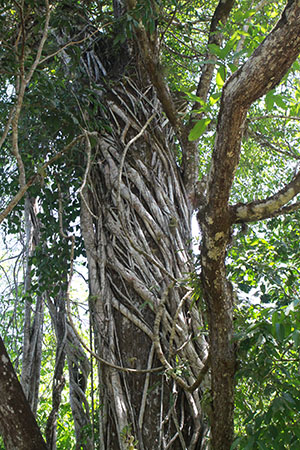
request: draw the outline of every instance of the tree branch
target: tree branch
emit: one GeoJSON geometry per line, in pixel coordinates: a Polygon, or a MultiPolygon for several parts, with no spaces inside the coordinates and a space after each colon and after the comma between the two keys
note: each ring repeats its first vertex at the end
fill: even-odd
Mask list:
{"type": "Polygon", "coordinates": [[[279,21],[275,27],[254,52],[252,56],[229,78],[224,87],[218,121],[217,131],[208,184],[208,201],[212,212],[224,211],[224,205],[228,204],[229,196],[235,173],[239,160],[243,125],[247,111],[252,103],[278,84],[297,57],[300,51],[300,36],[299,32],[300,22],[300,7],[299,2],[293,1],[288,3],[279,21]]]}
{"type": "Polygon", "coordinates": [[[293,179],[293,180],[275,194],[266,199],[252,202],[245,204],[237,204],[230,207],[232,223],[251,222],[265,219],[292,212],[299,209],[300,202],[295,203],[284,208],[282,208],[300,192],[300,171],[293,179]]]}
{"type": "MultiPolygon", "coordinates": [[[[197,89],[196,95],[206,103],[217,59],[215,55],[210,52],[209,47],[210,44],[215,44],[219,46],[222,44],[222,34],[216,31],[221,23],[225,24],[233,7],[235,0],[220,0],[218,5],[215,11],[211,22],[207,47],[207,52],[204,59],[213,61],[209,64],[203,64],[202,68],[202,72],[197,89]]],[[[199,163],[199,157],[198,140],[190,142],[188,139],[189,134],[191,130],[195,125],[195,121],[199,120],[203,117],[203,113],[194,114],[192,113],[200,109],[201,105],[197,101],[193,106],[190,120],[184,129],[182,137],[183,155],[183,162],[182,164],[184,176],[184,183],[192,203],[194,203],[194,200],[196,188],[196,183],[198,179],[199,163]]]]}
{"type": "MultiPolygon", "coordinates": [[[[225,24],[235,3],[235,0],[220,0],[218,5],[215,11],[211,22],[208,41],[208,45],[215,44],[221,46],[223,38],[223,34],[217,31],[220,23],[225,24]]],[[[210,86],[213,75],[215,64],[211,63],[212,64],[203,64],[202,72],[198,86],[196,95],[202,99],[202,100],[206,101],[210,86]]],[[[216,56],[209,51],[209,46],[205,58],[207,60],[217,61],[216,56]]],[[[199,109],[201,105],[200,106],[198,102],[193,108],[195,110],[199,109]]]]}
{"type": "MultiPolygon", "coordinates": [[[[248,135],[254,139],[256,139],[261,145],[266,147],[272,150],[273,152],[282,154],[291,158],[298,160],[300,159],[300,155],[296,155],[298,154],[292,152],[292,149],[289,151],[278,148],[269,141],[271,140],[266,137],[265,137],[258,132],[249,131],[247,130],[248,135]]],[[[288,143],[289,149],[290,147],[288,143]]]]}

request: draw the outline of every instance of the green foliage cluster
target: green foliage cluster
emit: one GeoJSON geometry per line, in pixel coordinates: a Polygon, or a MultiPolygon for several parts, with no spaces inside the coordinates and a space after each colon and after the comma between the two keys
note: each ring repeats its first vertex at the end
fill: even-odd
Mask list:
{"type": "Polygon", "coordinates": [[[297,449],[300,433],[299,422],[300,398],[299,393],[300,371],[299,347],[300,343],[299,264],[299,214],[281,219],[277,218],[256,226],[252,231],[239,239],[239,243],[231,249],[230,274],[236,286],[240,300],[236,306],[236,339],[238,347],[239,366],[236,377],[236,426],[237,438],[232,448],[249,449],[297,449]]]}
{"type": "Polygon", "coordinates": [[[296,301],[285,307],[267,306],[249,306],[240,309],[237,316],[238,330],[236,337],[239,343],[239,369],[237,373],[236,404],[237,409],[236,418],[236,426],[237,438],[232,448],[249,449],[297,449],[300,435],[299,417],[300,397],[299,393],[300,377],[299,367],[300,319],[299,302],[296,301]]]}

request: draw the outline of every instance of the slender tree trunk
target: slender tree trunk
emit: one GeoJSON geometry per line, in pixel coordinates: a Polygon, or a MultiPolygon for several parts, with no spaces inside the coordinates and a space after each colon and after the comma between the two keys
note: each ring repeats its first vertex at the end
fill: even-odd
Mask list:
{"type": "Polygon", "coordinates": [[[87,382],[90,371],[90,363],[75,333],[71,326],[67,323],[67,341],[66,350],[69,373],[70,391],[70,400],[75,427],[76,443],[75,450],[93,450],[94,446],[91,434],[92,429],[89,404],[86,397],[87,382]]]}
{"type": "MultiPolygon", "coordinates": [[[[21,383],[25,394],[28,400],[34,414],[36,414],[38,403],[38,398],[40,378],[40,372],[42,353],[43,319],[44,311],[44,300],[42,296],[38,295],[35,302],[25,296],[24,328],[23,341],[23,355],[22,364],[21,383]],[[33,314],[33,308],[35,304],[35,309],[33,314]]],[[[26,196],[25,203],[25,231],[26,235],[24,291],[25,295],[29,293],[31,286],[31,266],[30,259],[33,253],[35,245],[39,243],[39,226],[36,214],[36,200],[26,196]]]]}
{"type": "Polygon", "coordinates": [[[59,409],[61,401],[61,396],[65,383],[64,373],[66,354],[65,355],[66,336],[67,334],[66,325],[65,299],[62,292],[52,301],[48,297],[48,305],[56,336],[56,347],[55,366],[53,378],[52,395],[52,408],[47,421],[46,428],[46,438],[47,444],[50,450],[56,450],[57,446],[57,418],[59,413],[59,409]]]}
{"type": "Polygon", "coordinates": [[[218,232],[215,232],[214,227],[206,228],[202,221],[203,238],[201,255],[202,267],[202,276],[203,294],[207,307],[210,335],[210,354],[213,355],[211,359],[211,380],[212,402],[211,427],[212,439],[211,443],[214,450],[229,450],[233,441],[234,423],[234,378],[236,367],[235,347],[233,337],[233,292],[232,287],[226,276],[225,253],[229,238],[230,226],[223,216],[219,223],[218,232]],[[219,239],[214,238],[219,235],[219,239]]]}
{"type": "Polygon", "coordinates": [[[55,371],[53,381],[52,404],[52,410],[49,417],[46,430],[47,442],[51,450],[56,450],[56,431],[57,419],[61,398],[61,393],[64,386],[64,368],[66,358],[69,370],[69,383],[70,401],[74,423],[76,440],[76,449],[87,450],[93,450],[93,441],[91,437],[91,422],[88,402],[85,393],[90,370],[89,361],[76,335],[67,320],[65,304],[66,300],[66,287],[63,287],[60,293],[53,301],[49,299],[48,304],[57,339],[56,360],[55,371]]]}

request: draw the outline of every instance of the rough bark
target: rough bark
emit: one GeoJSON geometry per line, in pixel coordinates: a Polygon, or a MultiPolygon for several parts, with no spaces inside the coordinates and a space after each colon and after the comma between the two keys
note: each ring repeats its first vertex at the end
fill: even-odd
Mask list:
{"type": "Polygon", "coordinates": [[[203,293],[207,305],[210,334],[211,369],[212,385],[212,448],[216,450],[229,450],[233,437],[234,376],[235,370],[235,352],[233,340],[233,319],[232,314],[234,297],[231,286],[227,279],[225,263],[226,249],[230,239],[230,229],[233,221],[238,221],[243,216],[245,221],[252,219],[260,213],[260,218],[266,217],[266,211],[271,213],[279,209],[297,194],[299,175],[286,187],[270,199],[261,202],[229,208],[230,192],[239,160],[243,125],[249,107],[257,99],[278,84],[299,53],[300,49],[300,36],[298,31],[300,24],[300,2],[290,1],[285,9],[279,22],[270,34],[241,68],[231,76],[224,86],[218,120],[216,137],[204,206],[199,210],[198,217],[202,232],[202,249],[201,254],[203,293]],[[236,214],[233,220],[232,210],[236,214]]]}
{"type": "Polygon", "coordinates": [[[44,441],[29,404],[24,394],[22,387],[18,380],[1,338],[0,339],[0,374],[1,372],[0,387],[1,402],[0,405],[0,433],[3,439],[6,450],[48,450],[44,441]]]}
{"type": "Polygon", "coordinates": [[[207,357],[207,345],[203,333],[202,319],[198,309],[191,306],[191,293],[182,283],[192,266],[190,247],[190,218],[188,204],[175,156],[173,133],[162,116],[151,85],[139,86],[131,78],[121,82],[107,93],[108,118],[114,130],[110,133],[100,136],[90,173],[82,205],[81,225],[88,257],[92,312],[98,339],[98,354],[108,363],[129,368],[132,372],[115,370],[102,362],[100,366],[101,405],[100,429],[101,449],[126,450],[129,439],[138,440],[138,448],[205,449],[207,444],[205,437],[207,426],[202,412],[200,387],[187,391],[196,381],[207,357]],[[139,370],[154,369],[159,366],[161,374],[139,372],[139,370]],[[153,111],[158,111],[150,121],[153,111]]]}

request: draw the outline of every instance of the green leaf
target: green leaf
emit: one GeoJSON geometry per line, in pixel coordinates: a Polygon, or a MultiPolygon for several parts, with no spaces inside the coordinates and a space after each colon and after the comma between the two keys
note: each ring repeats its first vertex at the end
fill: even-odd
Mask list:
{"type": "Polygon", "coordinates": [[[282,396],[284,399],[289,405],[294,406],[295,404],[295,402],[292,396],[287,392],[283,392],[282,395],[282,396]]]}
{"type": "Polygon", "coordinates": [[[266,106],[268,110],[269,111],[270,111],[274,108],[274,104],[283,109],[285,109],[288,107],[287,106],[284,101],[282,95],[278,94],[275,94],[275,90],[271,90],[266,94],[265,99],[266,106]]]}
{"type": "Polygon", "coordinates": [[[281,107],[282,109],[286,109],[287,106],[286,105],[281,95],[276,95],[275,97],[274,95],[275,104],[276,102],[277,106],[281,107]]]}
{"type": "Polygon", "coordinates": [[[246,293],[249,293],[252,288],[252,286],[246,283],[242,282],[243,283],[239,283],[238,286],[239,289],[246,293]]]}
{"type": "Polygon", "coordinates": [[[208,125],[211,121],[211,119],[209,119],[205,118],[207,119],[202,119],[197,122],[190,132],[188,138],[189,141],[193,141],[198,139],[205,131],[208,125]]]}
{"type": "Polygon", "coordinates": [[[279,341],[283,341],[285,337],[285,327],[283,323],[276,323],[275,326],[276,332],[276,336],[279,341]]]}
{"type": "Polygon", "coordinates": [[[266,107],[268,111],[271,111],[274,105],[274,97],[273,92],[275,91],[270,91],[266,94],[265,99],[265,101],[266,107]]]}
{"type": "Polygon", "coordinates": [[[213,44],[208,44],[208,47],[211,53],[220,58],[223,59],[226,57],[227,52],[223,49],[218,46],[219,45],[213,44]]]}
{"type": "Polygon", "coordinates": [[[221,93],[220,92],[212,94],[209,98],[209,102],[211,106],[212,106],[219,101],[220,97],[221,97],[221,93]]]}
{"type": "Polygon", "coordinates": [[[257,442],[257,445],[260,450],[269,450],[269,446],[268,448],[263,442],[257,442]]]}
{"type": "Polygon", "coordinates": [[[233,74],[238,68],[239,67],[232,63],[229,63],[228,66],[233,74]]]}
{"type": "Polygon", "coordinates": [[[249,450],[253,448],[256,441],[256,436],[251,436],[247,443],[246,447],[244,447],[244,450],[249,450]]]}
{"type": "MultiPolygon", "coordinates": [[[[181,91],[185,93],[188,100],[193,101],[198,103],[204,107],[203,109],[204,111],[206,105],[205,101],[196,95],[186,90],[181,91]]],[[[178,91],[179,93],[181,92],[179,91],[178,91]]]]}
{"type": "Polygon", "coordinates": [[[216,83],[219,88],[222,88],[225,82],[226,76],[227,71],[225,66],[223,64],[219,69],[216,76],[216,83]]]}

